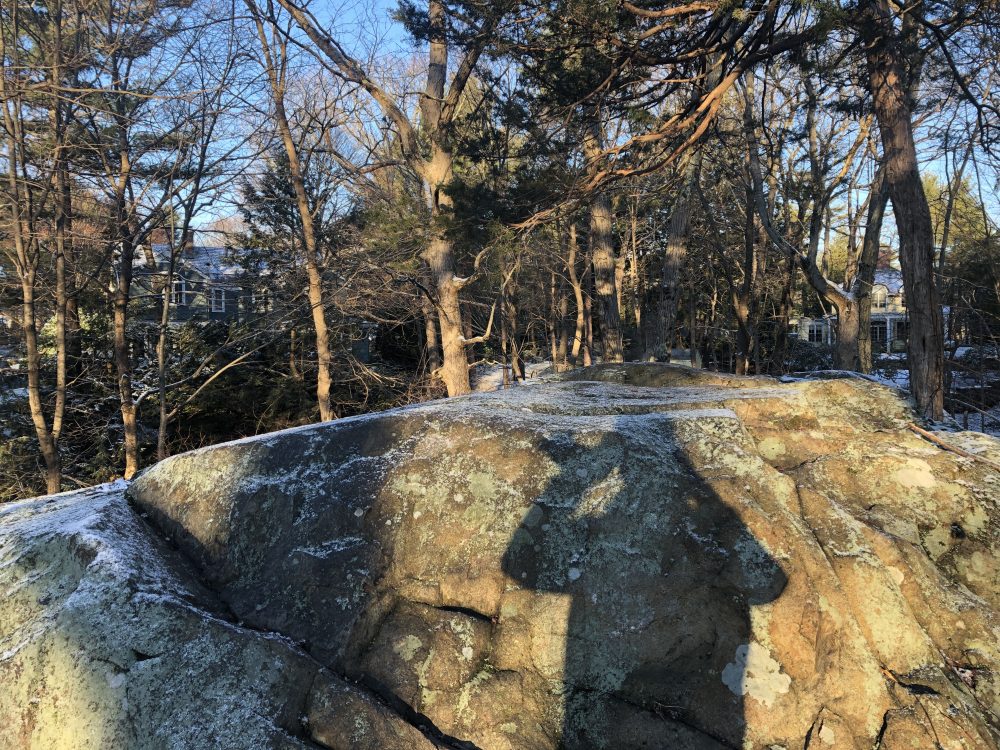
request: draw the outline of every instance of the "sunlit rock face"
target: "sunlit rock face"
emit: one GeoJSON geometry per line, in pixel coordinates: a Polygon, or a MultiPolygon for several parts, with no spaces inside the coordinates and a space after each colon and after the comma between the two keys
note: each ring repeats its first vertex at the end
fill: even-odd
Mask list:
{"type": "MultiPolygon", "coordinates": [[[[912,413],[894,391],[860,379],[789,382],[721,376],[661,364],[590,367],[565,379],[277,433],[173,457],[132,483],[0,508],[0,747],[257,747],[554,749],[571,748],[995,748],[1000,727],[1000,554],[1000,475],[988,464],[945,451],[907,429],[912,413]]],[[[949,442],[998,462],[1000,442],[970,433],[940,433],[949,442]]]]}

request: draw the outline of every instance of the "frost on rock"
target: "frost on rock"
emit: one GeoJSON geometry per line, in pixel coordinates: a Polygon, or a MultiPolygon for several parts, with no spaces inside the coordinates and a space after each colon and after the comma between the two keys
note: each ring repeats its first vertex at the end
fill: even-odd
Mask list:
{"type": "MultiPolygon", "coordinates": [[[[482,750],[630,747],[801,747],[804,738],[834,747],[997,747],[999,701],[1000,476],[986,464],[942,450],[906,429],[915,416],[897,390],[860,378],[793,379],[743,378],[670,366],[626,364],[589,368],[533,384],[299,428],[174,456],[148,470],[124,492],[118,485],[0,508],[0,747],[349,747],[354,750],[474,746],[482,750]]],[[[999,441],[970,433],[950,433],[947,440],[989,460],[1000,460],[999,441]]]]}

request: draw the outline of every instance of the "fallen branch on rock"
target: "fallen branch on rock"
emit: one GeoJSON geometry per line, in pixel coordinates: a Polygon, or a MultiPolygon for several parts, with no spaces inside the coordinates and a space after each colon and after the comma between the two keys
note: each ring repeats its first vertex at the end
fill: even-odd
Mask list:
{"type": "Polygon", "coordinates": [[[983,463],[1000,472],[1000,464],[981,456],[969,452],[959,447],[945,441],[928,431],[921,428],[910,421],[906,426],[914,432],[922,437],[944,449],[955,453],[960,456],[972,459],[983,463]]]}

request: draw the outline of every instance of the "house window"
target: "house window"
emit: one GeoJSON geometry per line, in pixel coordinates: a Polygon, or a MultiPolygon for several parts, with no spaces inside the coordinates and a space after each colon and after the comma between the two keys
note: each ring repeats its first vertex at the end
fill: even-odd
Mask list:
{"type": "Polygon", "coordinates": [[[823,343],[825,340],[825,325],[821,322],[810,322],[808,329],[808,341],[811,343],[823,343]]]}
{"type": "Polygon", "coordinates": [[[886,310],[888,306],[888,289],[884,286],[878,285],[873,288],[872,297],[872,309],[877,310],[886,310]]]}
{"type": "Polygon", "coordinates": [[[187,293],[186,280],[183,278],[178,278],[173,281],[171,295],[171,303],[175,305],[182,306],[186,305],[187,299],[187,293]]]}
{"type": "Polygon", "coordinates": [[[252,310],[257,311],[264,312],[268,311],[270,302],[269,298],[269,294],[267,290],[260,291],[251,291],[250,298],[250,306],[252,310]]]}
{"type": "Polygon", "coordinates": [[[885,320],[879,321],[872,321],[870,330],[871,332],[871,341],[873,349],[877,348],[884,351],[887,340],[887,324],[885,320]]]}
{"type": "Polygon", "coordinates": [[[908,340],[909,328],[909,322],[906,320],[896,320],[894,326],[895,330],[894,339],[904,341],[908,340]]]}
{"type": "Polygon", "coordinates": [[[225,290],[217,287],[210,288],[210,304],[211,312],[225,312],[226,308],[225,290]]]}

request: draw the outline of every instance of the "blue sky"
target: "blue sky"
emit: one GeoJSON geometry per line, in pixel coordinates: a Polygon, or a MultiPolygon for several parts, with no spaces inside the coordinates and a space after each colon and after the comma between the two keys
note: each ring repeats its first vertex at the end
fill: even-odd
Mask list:
{"type": "MultiPolygon", "coordinates": [[[[309,6],[312,11],[346,49],[360,59],[368,59],[371,50],[375,49],[374,64],[378,66],[378,60],[403,59],[414,52],[414,44],[400,24],[392,20],[391,15],[397,6],[397,0],[315,0],[309,6]]],[[[1000,215],[1000,208],[993,171],[981,164],[985,203],[994,220],[1000,215]]],[[[234,213],[231,201],[222,201],[216,209],[204,212],[196,221],[196,226],[204,226],[219,218],[234,213]]],[[[944,165],[941,159],[933,157],[928,148],[921,148],[924,173],[937,173],[944,182],[944,165]]],[[[887,240],[894,235],[894,227],[891,221],[886,223],[887,240]]],[[[971,167],[967,172],[967,177],[975,177],[971,167]]],[[[212,242],[207,236],[202,240],[207,244],[212,242]]]]}

